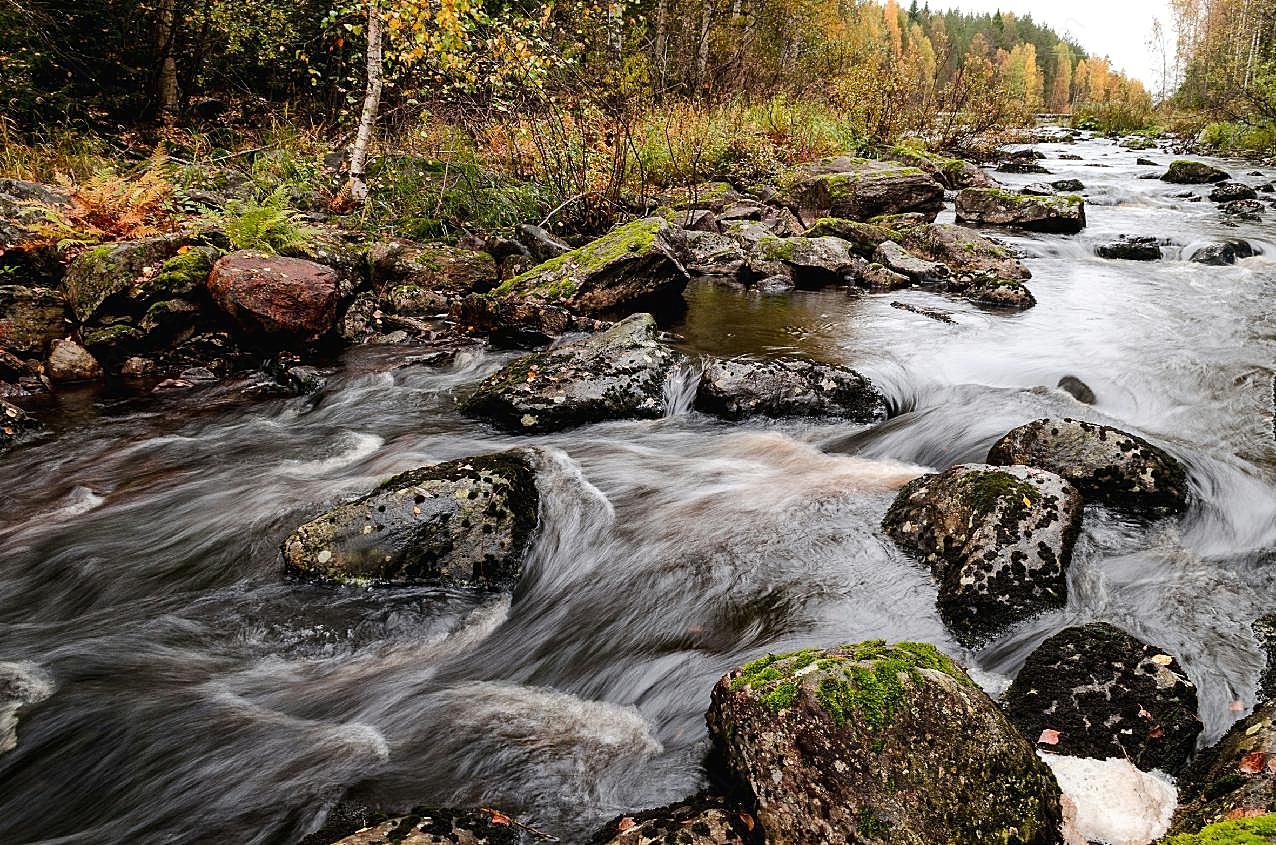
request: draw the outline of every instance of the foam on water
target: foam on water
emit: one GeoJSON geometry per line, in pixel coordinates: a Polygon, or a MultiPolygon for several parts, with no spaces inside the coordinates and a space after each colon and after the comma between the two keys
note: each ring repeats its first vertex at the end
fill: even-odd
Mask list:
{"type": "Polygon", "coordinates": [[[1157,772],[1147,773],[1136,768],[1128,760],[1115,758],[1103,760],[1065,756],[1039,752],[1040,756],[1053,771],[1063,794],[1065,845],[1086,845],[1091,842],[1107,845],[1147,845],[1167,833],[1178,799],[1177,790],[1169,776],[1157,772]]]}

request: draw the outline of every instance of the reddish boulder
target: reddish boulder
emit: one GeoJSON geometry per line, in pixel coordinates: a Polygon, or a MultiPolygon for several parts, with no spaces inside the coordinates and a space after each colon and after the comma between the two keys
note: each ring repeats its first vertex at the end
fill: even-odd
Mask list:
{"type": "Polygon", "coordinates": [[[335,322],[338,299],[338,275],[332,268],[307,260],[245,251],[228,254],[216,262],[207,284],[213,300],[250,335],[281,335],[293,339],[314,340],[329,331],[335,322]]]}

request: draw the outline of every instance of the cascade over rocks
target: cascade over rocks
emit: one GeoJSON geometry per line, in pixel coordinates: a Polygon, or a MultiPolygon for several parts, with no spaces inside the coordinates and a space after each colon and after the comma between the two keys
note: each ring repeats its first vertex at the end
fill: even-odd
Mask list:
{"type": "Polygon", "coordinates": [[[314,341],[334,327],[338,297],[338,276],[332,268],[308,260],[267,255],[249,250],[228,254],[217,261],[207,282],[209,292],[216,304],[232,318],[245,333],[262,339],[314,341]]]}
{"type": "Polygon", "coordinates": [[[685,359],[683,355],[658,344],[655,320],[648,314],[636,314],[597,334],[557,348],[519,358],[485,380],[463,406],[464,413],[508,431],[531,433],[553,431],[600,421],[631,418],[655,418],[664,415],[663,387],[671,370],[685,359]]]}
{"type": "Polygon", "coordinates": [[[1111,427],[1068,418],[1038,420],[1013,429],[994,444],[988,455],[989,464],[1034,466],[1060,475],[1076,487],[1087,501],[1133,511],[1153,514],[1176,513],[1186,509],[1188,494],[1187,477],[1182,465],[1165,451],[1136,436],[1111,427]]]}
{"type": "Polygon", "coordinates": [[[894,162],[869,160],[850,157],[838,157],[799,167],[792,183],[783,193],[783,199],[804,225],[810,226],[823,217],[836,217],[864,221],[883,214],[919,212],[932,221],[943,206],[943,187],[922,169],[894,162]]]}
{"type": "Polygon", "coordinates": [[[970,188],[959,192],[956,199],[957,222],[1022,229],[1046,233],[1075,234],[1086,226],[1085,201],[1080,196],[1070,195],[1047,197],[1025,196],[994,188],[970,188]]]}
{"type": "Polygon", "coordinates": [[[1024,466],[997,467],[974,464],[955,466],[943,472],[913,479],[898,495],[883,520],[884,531],[902,547],[922,557],[940,581],[938,601],[941,616],[960,638],[970,642],[1046,609],[1063,606],[1066,598],[1066,573],[1082,516],[1082,498],[1069,482],[1052,473],[1024,466]]]}
{"type": "Polygon", "coordinates": [[[732,360],[711,360],[706,365],[698,387],[695,403],[695,409],[731,420],[737,420],[756,415],[771,417],[831,416],[848,418],[860,422],[874,422],[885,418],[887,409],[884,396],[870,381],[852,369],[804,360],[732,360]]]}
{"type": "Polygon", "coordinates": [[[1185,160],[1175,160],[1170,165],[1166,173],[1161,176],[1161,180],[1173,184],[1186,184],[1195,185],[1221,182],[1231,178],[1227,172],[1211,165],[1200,162],[1185,160]]]}
{"type": "Polygon", "coordinates": [[[451,461],[398,474],[364,497],[338,507],[300,526],[283,542],[283,557],[290,572],[306,577],[356,583],[368,582],[393,586],[422,585],[499,589],[511,587],[521,573],[522,563],[537,526],[539,499],[531,454],[525,449],[451,461]]]}
{"type": "Polygon", "coordinates": [[[1094,623],[1067,629],[1046,640],[1030,655],[1006,695],[1009,717],[1029,739],[1043,738],[1040,749],[1070,756],[1098,758],[1127,757],[1137,768],[1177,773],[1187,762],[1203,725],[1197,714],[1197,690],[1173,656],[1106,623],[1094,623]]]}
{"type": "Polygon", "coordinates": [[[1179,781],[1180,804],[1171,829],[1172,833],[1194,832],[1209,824],[1244,815],[1276,812],[1276,752],[1276,701],[1268,701],[1257,706],[1251,715],[1237,722],[1217,744],[1198,753],[1179,781]]]}
{"type": "Polygon", "coordinates": [[[844,842],[868,845],[965,845],[976,842],[1013,842],[1025,845],[1053,845],[1060,842],[1061,811],[1058,787],[1053,775],[983,691],[947,657],[928,644],[869,642],[832,649],[811,649],[758,659],[724,676],[713,689],[707,721],[716,752],[731,780],[744,787],[756,806],[756,818],[767,845],[823,845],[844,842]]]}
{"type": "Polygon", "coordinates": [[[756,830],[751,817],[746,821],[741,812],[720,796],[702,793],[685,800],[661,807],[625,815],[612,820],[592,837],[589,845],[745,845],[761,843],[760,831],[756,830]]]}
{"type": "Polygon", "coordinates": [[[689,278],[677,257],[676,245],[671,242],[671,226],[664,218],[652,217],[622,225],[583,247],[567,252],[501,284],[486,296],[495,303],[514,302],[561,307],[579,315],[600,316],[641,305],[661,303],[679,298],[689,278]]]}

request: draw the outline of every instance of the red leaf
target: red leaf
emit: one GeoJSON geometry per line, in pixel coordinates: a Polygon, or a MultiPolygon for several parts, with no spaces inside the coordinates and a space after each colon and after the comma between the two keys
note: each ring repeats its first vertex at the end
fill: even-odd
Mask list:
{"type": "Polygon", "coordinates": [[[1042,731],[1038,741],[1039,744],[1057,745],[1060,739],[1060,733],[1056,730],[1047,728],[1042,731]]]}
{"type": "Polygon", "coordinates": [[[628,830],[635,826],[636,822],[632,817],[626,816],[620,819],[617,826],[618,827],[618,831],[623,832],[628,830]]]}
{"type": "Polygon", "coordinates": [[[1267,761],[1267,755],[1263,752],[1259,751],[1248,754],[1240,761],[1239,768],[1241,772],[1248,774],[1257,774],[1263,769],[1267,761]]]}

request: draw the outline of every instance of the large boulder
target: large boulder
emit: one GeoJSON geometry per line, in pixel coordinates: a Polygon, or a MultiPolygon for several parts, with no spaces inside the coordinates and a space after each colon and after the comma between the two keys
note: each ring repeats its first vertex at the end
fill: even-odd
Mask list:
{"type": "MultiPolygon", "coordinates": [[[[156,236],[137,240],[104,244],[87,249],[74,258],[68,267],[63,285],[71,310],[80,322],[89,323],[107,298],[129,291],[148,277],[159,272],[165,263],[176,256],[182,247],[191,245],[193,239],[189,235],[176,234],[156,236]]],[[[203,276],[207,279],[207,267],[203,276]]]]}
{"type": "Polygon", "coordinates": [[[685,800],[662,807],[622,816],[612,820],[593,836],[589,845],[746,845],[760,841],[751,815],[739,811],[719,796],[702,793],[685,800]]]}
{"type": "Polygon", "coordinates": [[[16,179],[0,179],[0,266],[18,268],[34,274],[44,274],[54,270],[57,262],[55,242],[58,238],[47,231],[48,221],[71,207],[70,197],[61,191],[39,183],[16,179]]]}
{"type": "Polygon", "coordinates": [[[1018,280],[1031,278],[1031,272],[1010,250],[969,228],[952,224],[935,223],[904,228],[900,234],[900,242],[911,254],[945,265],[954,273],[991,274],[1001,279],[1018,280]]]}
{"type": "Polygon", "coordinates": [[[932,221],[943,206],[943,186],[922,169],[896,162],[867,160],[849,157],[839,157],[799,167],[782,198],[807,227],[823,217],[837,217],[865,221],[880,215],[913,212],[922,213],[932,221]]]}
{"type": "Polygon", "coordinates": [[[334,509],[298,527],[283,543],[283,555],[289,571],[303,576],[347,582],[398,585],[420,584],[488,589],[510,587],[521,572],[523,560],[537,526],[539,498],[531,455],[518,450],[445,462],[396,475],[369,494],[334,509]]]}
{"type": "Polygon", "coordinates": [[[1216,183],[1209,194],[1210,200],[1216,203],[1228,203],[1241,200],[1252,200],[1257,199],[1257,191],[1252,187],[1243,183],[1226,181],[1216,183]]]}
{"type": "Polygon", "coordinates": [[[334,327],[338,300],[338,275],[332,268],[308,260],[268,255],[250,251],[241,251],[224,256],[216,262],[206,285],[213,299],[248,335],[278,341],[298,340],[314,341],[334,327]]]}
{"type": "Polygon", "coordinates": [[[61,339],[53,341],[45,370],[54,382],[71,382],[99,378],[103,373],[102,367],[92,354],[81,345],[70,339],[61,339]]]}
{"type": "Polygon", "coordinates": [[[826,845],[835,841],[868,845],[964,845],[977,842],[1049,845],[1060,842],[1061,811],[1058,786],[1050,771],[976,683],[932,646],[916,643],[885,644],[879,641],[826,650],[812,649],[761,658],[729,673],[714,687],[707,719],[714,745],[730,778],[747,788],[756,805],[756,817],[767,845],[826,845]]]}
{"type": "Polygon", "coordinates": [[[1170,165],[1167,172],[1160,177],[1162,181],[1174,184],[1204,184],[1221,182],[1231,178],[1227,172],[1219,168],[1200,162],[1185,160],[1175,160],[1170,165]]]}
{"type": "Polygon", "coordinates": [[[521,838],[508,816],[492,809],[471,810],[418,806],[400,815],[388,815],[363,808],[338,805],[320,830],[304,838],[299,845],[519,845],[521,838]]]}
{"type": "Polygon", "coordinates": [[[1171,829],[1175,832],[1197,831],[1208,824],[1245,815],[1276,812],[1276,701],[1267,701],[1257,707],[1251,715],[1235,724],[1217,744],[1199,753],[1179,781],[1180,804],[1171,829]]]}
{"type": "Polygon", "coordinates": [[[887,409],[883,395],[870,381],[852,369],[804,360],[774,360],[764,361],[734,359],[709,361],[706,365],[696,394],[695,408],[733,421],[756,415],[772,417],[825,416],[845,417],[860,422],[871,422],[885,418],[887,409]]]}
{"type": "Polygon", "coordinates": [[[374,288],[381,291],[386,305],[395,313],[416,314],[446,311],[449,306],[470,293],[490,290],[497,283],[497,266],[490,254],[438,243],[418,244],[401,240],[394,240],[372,246],[368,253],[371,281],[374,288]]]}
{"type": "Polygon", "coordinates": [[[1141,769],[1176,773],[1186,764],[1202,726],[1197,713],[1197,690],[1173,656],[1104,622],[1069,628],[1047,639],[1030,655],[1006,695],[1009,718],[1044,750],[1071,756],[1098,758],[1127,758],[1141,769]]]}
{"type": "Polygon", "coordinates": [[[899,238],[899,233],[892,229],[882,225],[861,222],[842,218],[827,217],[816,220],[803,234],[808,238],[833,237],[847,241],[853,253],[864,258],[871,258],[881,243],[899,238]]]}
{"type": "Polygon", "coordinates": [[[5,285],[0,287],[0,348],[16,353],[42,353],[52,341],[65,336],[68,326],[66,302],[58,292],[45,288],[5,285]]]}
{"type": "Polygon", "coordinates": [[[684,231],[679,241],[679,257],[683,265],[691,275],[734,278],[741,274],[747,263],[747,255],[739,242],[727,236],[709,232],[695,231],[684,231]]]}
{"type": "Polygon", "coordinates": [[[1087,502],[1104,504],[1130,511],[1156,514],[1180,512],[1186,509],[1188,496],[1187,476],[1181,464],[1163,450],[1136,436],[1111,427],[1068,418],[1038,420],[1013,429],[995,443],[989,452],[988,463],[1002,465],[1022,464],[1037,467],[1060,475],[1077,488],[1087,502]]]}
{"type": "Polygon", "coordinates": [[[976,464],[955,466],[941,473],[919,477],[904,487],[884,517],[883,528],[901,546],[921,556],[940,581],[938,603],[942,617],[964,641],[973,641],[1045,609],[1063,606],[1066,598],[1066,573],[1082,516],[1082,498],[1068,482],[1053,473],[1022,466],[998,467],[976,464]]]}
{"type": "Polygon", "coordinates": [[[685,359],[683,355],[660,345],[654,319],[648,314],[636,314],[599,333],[560,347],[518,358],[482,382],[463,407],[465,413],[509,431],[527,433],[553,431],[599,421],[630,418],[656,418],[665,414],[664,386],[671,370],[685,359]]]}
{"type": "Polygon", "coordinates": [[[670,240],[671,227],[664,218],[652,217],[622,225],[584,247],[565,253],[505,282],[486,295],[499,302],[509,300],[562,307],[579,314],[600,316],[639,306],[677,299],[686,286],[688,274],[676,257],[676,247],[670,240]]]}
{"type": "Polygon", "coordinates": [[[1239,239],[1232,239],[1224,242],[1209,244],[1194,251],[1189,258],[1190,262],[1212,266],[1225,266],[1235,264],[1239,259],[1252,257],[1258,253],[1249,242],[1239,239]]]}
{"type": "Polygon", "coordinates": [[[969,188],[958,193],[956,200],[957,223],[1014,228],[1046,233],[1075,234],[1086,226],[1085,203],[1081,197],[1073,195],[1046,197],[1025,196],[994,188],[969,188]]]}
{"type": "Polygon", "coordinates": [[[991,186],[996,183],[977,165],[962,159],[927,150],[922,147],[904,144],[896,147],[892,150],[892,156],[900,161],[920,168],[929,174],[944,187],[953,190],[959,190],[969,187],[980,187],[991,186]]]}
{"type": "Polygon", "coordinates": [[[767,278],[777,276],[788,276],[797,287],[814,288],[846,282],[857,265],[857,258],[846,241],[832,237],[809,238],[805,237],[764,237],[754,245],[748,256],[749,273],[755,278],[767,278]]]}

